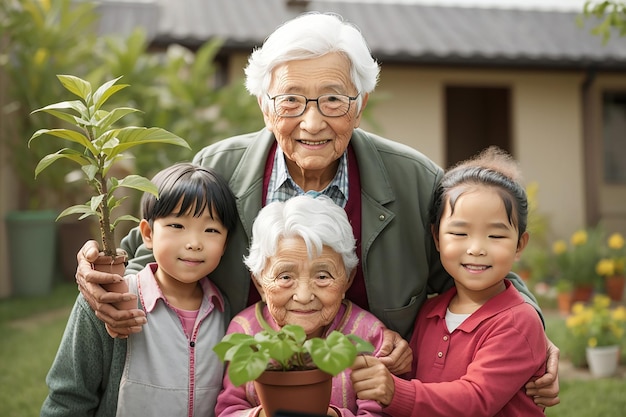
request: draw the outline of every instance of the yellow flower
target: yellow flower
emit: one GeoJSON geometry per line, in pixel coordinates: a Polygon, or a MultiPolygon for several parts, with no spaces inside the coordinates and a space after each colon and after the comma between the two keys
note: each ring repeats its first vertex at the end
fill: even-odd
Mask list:
{"type": "Polygon", "coordinates": [[[612,315],[613,320],[626,323],[626,307],[622,306],[620,306],[613,310],[612,315]]]}
{"type": "Polygon", "coordinates": [[[563,240],[559,240],[553,243],[552,249],[553,253],[557,255],[561,255],[567,251],[567,245],[565,241],[563,240]]]}
{"type": "Polygon", "coordinates": [[[621,234],[617,233],[613,233],[608,239],[608,244],[609,248],[616,250],[622,249],[624,246],[624,239],[621,234]]]}
{"type": "Polygon", "coordinates": [[[596,347],[598,343],[597,338],[593,337],[591,337],[590,339],[589,337],[588,343],[589,347],[596,347]]]}
{"type": "Polygon", "coordinates": [[[584,245],[587,241],[588,237],[587,232],[583,230],[579,230],[573,234],[570,241],[573,246],[580,246],[584,245]]]}
{"type": "Polygon", "coordinates": [[[615,274],[615,262],[611,259],[604,258],[599,261],[596,266],[596,273],[601,276],[611,276],[615,274]]]}

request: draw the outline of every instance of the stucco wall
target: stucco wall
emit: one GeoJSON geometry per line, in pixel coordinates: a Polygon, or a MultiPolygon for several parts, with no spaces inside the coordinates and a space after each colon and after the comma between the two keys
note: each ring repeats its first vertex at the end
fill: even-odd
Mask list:
{"type": "Polygon", "coordinates": [[[421,151],[441,165],[445,163],[444,95],[445,85],[490,86],[509,87],[511,91],[512,129],[512,138],[515,157],[520,161],[527,182],[535,181],[539,183],[539,209],[550,217],[553,233],[558,236],[566,236],[584,224],[584,176],[582,146],[583,136],[582,131],[580,86],[583,79],[583,73],[561,72],[540,72],[475,70],[421,69],[383,65],[379,86],[372,96],[375,101],[374,116],[382,135],[407,144],[421,151]]]}

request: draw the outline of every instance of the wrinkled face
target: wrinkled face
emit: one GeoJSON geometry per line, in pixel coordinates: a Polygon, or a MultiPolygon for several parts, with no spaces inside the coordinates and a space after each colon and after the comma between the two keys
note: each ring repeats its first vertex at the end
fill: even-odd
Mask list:
{"type": "Polygon", "coordinates": [[[524,233],[518,242],[518,228],[509,223],[504,204],[497,192],[488,187],[480,187],[463,194],[457,199],[453,214],[448,200],[445,206],[438,235],[434,236],[443,266],[454,279],[458,290],[481,291],[487,290],[499,284],[512,268],[513,264],[520,256],[528,240],[528,233],[524,233]]]}
{"type": "Polygon", "coordinates": [[[270,313],[278,325],[295,324],[302,326],[309,337],[322,336],[325,326],[332,322],[336,315],[350,283],[341,256],[328,247],[324,246],[322,253],[313,259],[309,259],[305,243],[302,238],[285,238],[280,241],[277,252],[274,256],[268,259],[266,266],[259,278],[260,284],[259,290],[268,306],[270,313]]]}
{"type": "Polygon", "coordinates": [[[166,217],[155,220],[152,229],[146,220],[141,221],[140,228],[146,247],[151,248],[159,267],[155,278],[163,285],[167,282],[176,284],[176,282],[185,284],[194,283],[215,270],[219,263],[226,248],[227,230],[219,220],[210,218],[208,210],[204,211],[200,217],[195,217],[191,214],[186,214],[177,218],[178,207],[173,213],[166,217]]]}
{"type": "MultiPolygon", "coordinates": [[[[279,117],[274,113],[274,102],[269,100],[269,106],[264,112],[266,127],[273,132],[280,146],[286,155],[288,166],[295,163],[299,170],[317,172],[336,169],[336,162],[346,149],[354,129],[360,125],[361,113],[357,113],[356,101],[351,102],[350,109],[346,115],[339,117],[325,117],[318,110],[315,102],[309,102],[303,115],[291,118],[279,117]]],[[[318,58],[292,61],[277,66],[273,72],[269,93],[270,97],[288,93],[303,95],[310,99],[314,99],[324,94],[339,94],[355,96],[359,93],[352,84],[348,58],[338,53],[331,53],[318,58]]],[[[364,109],[368,94],[362,94],[364,109]]]]}

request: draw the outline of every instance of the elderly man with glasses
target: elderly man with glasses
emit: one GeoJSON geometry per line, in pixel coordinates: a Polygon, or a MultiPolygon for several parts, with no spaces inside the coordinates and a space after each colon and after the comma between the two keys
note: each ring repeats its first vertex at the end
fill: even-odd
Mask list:
{"type": "MultiPolygon", "coordinates": [[[[196,155],[194,162],[216,169],[227,179],[237,199],[240,223],[231,235],[222,261],[211,278],[227,296],[233,315],[260,298],[241,259],[248,251],[253,222],[260,209],[272,201],[284,201],[299,194],[326,195],[345,210],[354,229],[360,261],[354,282],[345,295],[348,299],[371,312],[388,326],[381,357],[392,372],[401,373],[410,369],[411,353],[402,337],[408,339],[419,308],[429,294],[442,292],[454,283],[443,270],[429,230],[429,209],[443,170],[417,150],[359,129],[363,111],[377,83],[380,69],[359,30],[335,14],[307,13],[287,22],[272,33],[260,48],[253,51],[245,71],[247,88],[258,100],[266,125],[262,131],[227,139],[207,147],[196,155]]],[[[111,334],[122,335],[139,330],[146,318],[141,310],[119,311],[109,304],[131,295],[107,294],[98,284],[113,281],[113,276],[90,270],[89,260],[99,251],[94,241],[86,243],[78,257],[77,282],[100,318],[107,323],[111,334]]],[[[529,392],[538,404],[550,406],[558,403],[558,350],[552,343],[545,376],[531,385],[529,392]]],[[[151,253],[142,246],[139,233],[134,231],[122,241],[131,258],[127,272],[136,272],[151,259],[151,253]]],[[[518,277],[510,276],[529,302],[536,306],[536,301],[518,277]]]]}

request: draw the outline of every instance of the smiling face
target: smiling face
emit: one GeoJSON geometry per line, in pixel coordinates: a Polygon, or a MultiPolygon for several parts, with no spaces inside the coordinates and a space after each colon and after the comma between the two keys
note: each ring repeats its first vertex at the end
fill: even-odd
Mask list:
{"type": "Polygon", "coordinates": [[[458,292],[484,292],[487,297],[502,290],[501,283],[521,254],[528,240],[528,232],[523,233],[518,242],[518,228],[510,224],[502,198],[492,187],[476,186],[465,191],[456,201],[453,213],[448,198],[446,200],[438,234],[434,235],[443,266],[454,279],[458,292]]]}
{"type": "MultiPolygon", "coordinates": [[[[303,115],[291,118],[279,117],[274,112],[274,104],[271,100],[267,109],[263,112],[266,126],[275,136],[287,159],[288,168],[295,181],[301,186],[306,182],[302,177],[317,177],[329,182],[334,177],[339,159],[348,146],[353,130],[360,125],[361,114],[357,109],[356,101],[352,101],[348,113],[340,117],[325,117],[318,110],[315,102],[309,102],[303,115]]],[[[303,95],[310,99],[314,99],[324,94],[339,94],[354,96],[358,94],[350,78],[350,68],[348,58],[338,53],[331,53],[318,58],[292,61],[279,65],[273,70],[269,93],[271,97],[281,94],[290,93],[303,95]]],[[[363,109],[367,101],[367,94],[362,94],[363,109]]]]}
{"type": "Polygon", "coordinates": [[[216,269],[225,250],[228,232],[224,225],[217,219],[212,219],[207,209],[198,217],[193,216],[193,209],[188,213],[177,217],[180,209],[180,202],[176,209],[168,216],[154,220],[152,228],[145,219],[140,222],[140,228],[145,245],[152,250],[158,265],[158,269],[155,276],[162,286],[185,284],[193,284],[216,269]]]}
{"type": "Polygon", "coordinates": [[[256,284],[266,303],[270,313],[278,325],[295,324],[303,327],[308,337],[322,336],[324,329],[335,317],[351,281],[347,274],[341,256],[325,245],[321,254],[313,259],[309,259],[305,242],[301,237],[283,238],[279,243],[277,253],[267,260],[266,266],[256,284]]]}

